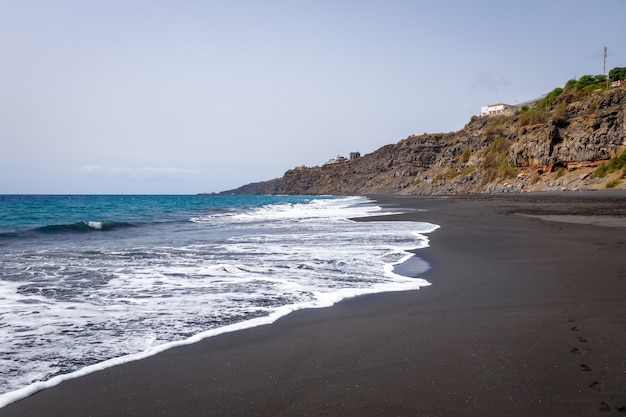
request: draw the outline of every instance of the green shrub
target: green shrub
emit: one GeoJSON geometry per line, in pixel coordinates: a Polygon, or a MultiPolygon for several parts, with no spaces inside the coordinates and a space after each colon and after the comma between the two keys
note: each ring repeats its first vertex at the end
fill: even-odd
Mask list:
{"type": "Polygon", "coordinates": [[[518,123],[518,128],[528,125],[542,124],[548,121],[548,117],[546,112],[537,107],[532,107],[527,111],[521,114],[518,123]]]}
{"type": "Polygon", "coordinates": [[[483,171],[483,177],[482,181],[483,185],[490,182],[509,178],[513,178],[517,175],[518,171],[516,167],[512,165],[508,158],[508,151],[510,148],[510,144],[509,140],[501,136],[486,148],[484,158],[480,166],[483,171]]]}
{"type": "Polygon", "coordinates": [[[452,167],[446,172],[445,177],[447,179],[452,179],[460,175],[467,175],[474,171],[475,167],[470,166],[466,166],[465,168],[459,169],[455,167],[452,167]]]}
{"type": "Polygon", "coordinates": [[[626,167],[626,150],[621,153],[610,160],[598,166],[594,172],[594,176],[597,178],[603,178],[607,175],[614,172],[626,167]]]}
{"type": "Polygon", "coordinates": [[[487,147],[488,152],[499,154],[506,153],[510,148],[510,142],[507,138],[503,137],[501,137],[497,139],[491,144],[487,147]]]}
{"type": "Polygon", "coordinates": [[[552,116],[552,120],[554,124],[561,126],[567,124],[568,119],[567,106],[567,102],[559,102],[555,107],[552,116]]]}
{"type": "Polygon", "coordinates": [[[561,88],[557,87],[549,93],[543,99],[539,100],[538,104],[542,109],[546,110],[556,103],[558,98],[564,90],[561,88]]]}
{"type": "Polygon", "coordinates": [[[604,84],[603,83],[601,84],[594,84],[588,85],[580,89],[581,93],[586,96],[591,94],[598,90],[602,90],[604,88],[604,84]]]}
{"type": "Polygon", "coordinates": [[[459,176],[460,175],[467,175],[475,171],[475,167],[473,166],[467,166],[458,171],[459,176]]]}
{"type": "Polygon", "coordinates": [[[603,163],[596,168],[594,172],[594,177],[599,178],[604,178],[608,173],[607,163],[603,163]]]}
{"type": "Polygon", "coordinates": [[[606,184],[606,188],[614,188],[618,186],[622,181],[622,179],[618,178],[611,181],[606,184]]]}
{"type": "MultiPolygon", "coordinates": [[[[577,80],[573,78],[567,82],[563,91],[568,93],[561,99],[570,102],[583,96],[589,95],[598,90],[602,91],[607,89],[607,78],[603,75],[584,75],[577,80]]],[[[544,101],[548,98],[549,94],[544,100],[544,101]]]]}
{"type": "Polygon", "coordinates": [[[445,176],[447,179],[451,179],[457,176],[458,174],[458,172],[456,168],[452,167],[446,172],[445,176]]]}
{"type": "Polygon", "coordinates": [[[609,78],[611,82],[621,80],[625,80],[626,78],[626,67],[615,67],[609,71],[609,78]]]}
{"type": "Polygon", "coordinates": [[[584,75],[577,81],[576,86],[576,88],[581,89],[597,83],[598,82],[597,78],[591,75],[584,75]]]}
{"type": "Polygon", "coordinates": [[[500,125],[489,124],[483,131],[484,136],[489,139],[493,139],[500,136],[504,134],[504,128],[500,125]]]}

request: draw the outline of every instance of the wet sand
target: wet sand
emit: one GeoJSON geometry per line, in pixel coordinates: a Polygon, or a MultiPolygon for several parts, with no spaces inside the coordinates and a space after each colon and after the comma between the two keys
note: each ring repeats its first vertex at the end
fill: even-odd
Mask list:
{"type": "Polygon", "coordinates": [[[331,308],[298,311],[270,325],[218,336],[148,358],[71,380],[0,409],[0,416],[487,416],[571,416],[626,415],[626,259],[626,193],[583,193],[456,197],[375,197],[384,207],[409,209],[394,219],[434,222],[442,227],[430,235],[430,247],[417,252],[432,268],[421,275],[433,284],[417,291],[371,295],[347,300],[331,308]]]}

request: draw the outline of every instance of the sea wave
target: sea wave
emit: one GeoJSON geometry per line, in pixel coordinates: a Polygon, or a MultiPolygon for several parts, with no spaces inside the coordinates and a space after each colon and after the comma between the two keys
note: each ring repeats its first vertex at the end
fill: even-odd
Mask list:
{"type": "Polygon", "coordinates": [[[96,231],[109,231],[122,228],[135,227],[133,224],[125,222],[121,222],[110,220],[105,220],[103,221],[81,221],[69,224],[56,224],[48,225],[36,228],[33,231],[40,233],[80,233],[96,231]]]}
{"type": "Polygon", "coordinates": [[[147,200],[156,207],[146,215],[138,215],[134,200],[130,200],[126,212],[98,215],[96,209],[118,198],[95,199],[88,210],[70,216],[65,210],[34,225],[31,220],[23,224],[28,236],[20,242],[7,242],[0,252],[0,298],[6,311],[0,331],[0,368],[8,370],[0,382],[0,407],[61,381],[221,333],[270,323],[290,312],[304,308],[326,307],[346,298],[378,292],[414,290],[430,284],[418,277],[428,267],[405,274],[395,268],[416,255],[415,250],[428,246],[428,234],[438,227],[432,224],[415,222],[355,222],[348,219],[389,213],[366,199],[357,197],[314,199],[302,197],[230,197],[202,197],[203,209],[183,203],[178,211],[167,211],[152,198],[147,200]],[[63,224],[64,219],[122,218],[129,223],[108,220],[63,224]],[[118,233],[98,233],[126,227],[137,227],[118,233]]]}

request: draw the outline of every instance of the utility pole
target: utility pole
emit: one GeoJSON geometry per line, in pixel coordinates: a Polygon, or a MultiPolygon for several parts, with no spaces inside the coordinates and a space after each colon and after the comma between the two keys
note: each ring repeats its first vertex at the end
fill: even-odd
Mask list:
{"type": "Polygon", "coordinates": [[[609,82],[606,71],[606,66],[607,52],[607,48],[605,45],[604,50],[604,70],[603,75],[605,76],[606,82],[606,87],[608,90],[609,82]]]}

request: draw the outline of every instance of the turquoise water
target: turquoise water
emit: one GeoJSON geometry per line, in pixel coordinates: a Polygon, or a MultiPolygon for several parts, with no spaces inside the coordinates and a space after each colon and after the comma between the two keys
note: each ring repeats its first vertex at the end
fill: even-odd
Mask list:
{"type": "Polygon", "coordinates": [[[154,222],[183,221],[195,213],[217,212],[240,209],[278,203],[295,203],[309,201],[311,197],[291,196],[243,195],[0,195],[0,235],[36,230],[46,231],[46,227],[51,231],[57,226],[66,226],[68,232],[74,224],[80,229],[81,223],[110,221],[129,224],[142,224],[154,222]]]}

